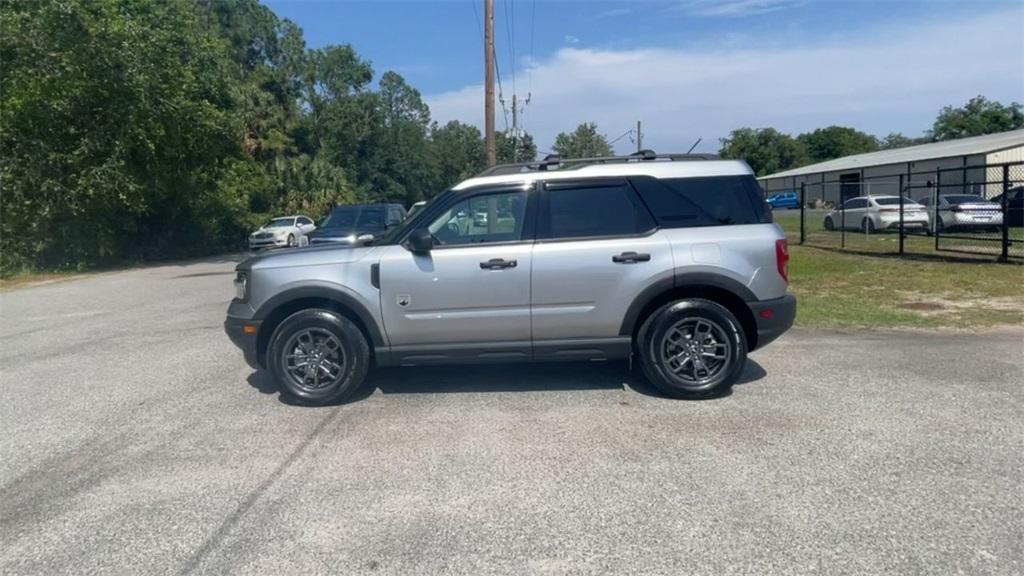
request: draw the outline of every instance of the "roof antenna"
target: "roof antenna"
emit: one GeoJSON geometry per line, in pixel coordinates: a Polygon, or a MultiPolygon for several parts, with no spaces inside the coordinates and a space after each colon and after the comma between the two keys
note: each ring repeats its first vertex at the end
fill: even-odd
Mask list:
{"type": "Polygon", "coordinates": [[[689,154],[698,146],[702,139],[702,137],[699,137],[697,140],[690,148],[687,152],[687,154],[689,154]]]}

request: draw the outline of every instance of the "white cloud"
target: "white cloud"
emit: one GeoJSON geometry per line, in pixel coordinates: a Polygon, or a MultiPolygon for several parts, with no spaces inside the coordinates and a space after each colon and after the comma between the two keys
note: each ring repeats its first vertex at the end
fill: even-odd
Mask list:
{"type": "Polygon", "coordinates": [[[571,35],[565,35],[564,38],[565,43],[570,44],[577,44],[581,41],[578,37],[571,35]]]}
{"type": "MultiPolygon", "coordinates": [[[[836,38],[811,46],[755,48],[746,43],[740,48],[599,50],[565,47],[546,60],[529,62],[519,78],[532,74],[532,101],[524,116],[524,127],[535,136],[539,148],[546,151],[557,133],[593,120],[610,138],[643,120],[646,147],[666,151],[686,150],[699,136],[704,138],[699,150],[716,151],[719,139],[734,128],[771,126],[793,133],[833,124],[848,125],[880,135],[899,130],[913,136],[928,128],[942,105],[961,104],[977,94],[1004,101],[1024,99],[1024,50],[1020,42],[1024,11],[1016,7],[956,21],[917,21],[836,38]]],[[[441,122],[456,119],[482,126],[482,86],[477,85],[427,97],[434,118],[441,122]]],[[[620,151],[628,150],[629,142],[619,142],[620,151]]]]}
{"type": "Polygon", "coordinates": [[[695,15],[713,17],[738,17],[763,14],[798,6],[804,2],[800,0],[687,0],[676,6],[681,10],[695,15]]]}
{"type": "Polygon", "coordinates": [[[633,13],[633,9],[629,8],[612,8],[599,13],[595,16],[598,18],[612,18],[616,17],[625,16],[633,13]]]}

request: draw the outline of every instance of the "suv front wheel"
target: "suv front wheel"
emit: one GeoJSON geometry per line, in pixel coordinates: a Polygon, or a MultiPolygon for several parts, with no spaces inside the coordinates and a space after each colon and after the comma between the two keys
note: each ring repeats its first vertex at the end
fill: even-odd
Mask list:
{"type": "Polygon", "coordinates": [[[701,299],[687,299],[666,304],[650,315],[639,330],[637,345],[641,365],[646,376],[662,393],[675,398],[703,398],[720,395],[735,383],[745,364],[747,351],[745,338],[737,319],[728,309],[712,301],[701,299]]]}
{"type": "Polygon", "coordinates": [[[343,401],[357,390],[364,380],[368,370],[370,355],[368,343],[359,328],[348,318],[326,309],[306,309],[289,316],[275,329],[267,350],[267,366],[278,382],[284,395],[305,404],[320,405],[343,401]]]}

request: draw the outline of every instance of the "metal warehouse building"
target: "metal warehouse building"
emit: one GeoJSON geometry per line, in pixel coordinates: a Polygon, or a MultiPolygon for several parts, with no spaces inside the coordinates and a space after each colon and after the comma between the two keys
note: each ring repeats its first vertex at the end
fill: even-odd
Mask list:
{"type": "Polygon", "coordinates": [[[992,197],[1002,192],[1004,175],[1003,166],[1011,162],[1024,162],[1024,129],[1001,133],[848,156],[773,174],[758,179],[768,195],[791,191],[799,192],[802,184],[806,184],[806,201],[810,203],[819,200],[835,203],[864,194],[897,194],[902,183],[906,189],[940,188],[944,192],[955,191],[992,197]]]}

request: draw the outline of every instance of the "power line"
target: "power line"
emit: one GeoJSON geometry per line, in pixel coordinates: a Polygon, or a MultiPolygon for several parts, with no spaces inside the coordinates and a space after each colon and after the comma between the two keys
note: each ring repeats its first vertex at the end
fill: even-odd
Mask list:
{"type": "Polygon", "coordinates": [[[508,111],[504,100],[499,66],[498,63],[498,59],[496,55],[492,54],[498,86],[499,103],[501,104],[504,117],[505,131],[508,132],[508,111]]]}
{"type": "Polygon", "coordinates": [[[514,38],[512,30],[512,20],[509,14],[509,0],[505,0],[503,3],[503,7],[505,14],[505,22],[506,34],[509,46],[510,63],[512,68],[513,92],[514,94],[516,92],[515,85],[515,61],[514,38]]]}
{"type": "Polygon", "coordinates": [[[531,9],[530,39],[530,54],[531,66],[529,70],[528,77],[529,78],[528,83],[529,85],[528,92],[532,93],[532,66],[534,58],[534,49],[535,27],[536,0],[532,0],[531,9]]]}
{"type": "Polygon", "coordinates": [[[635,129],[631,128],[613,140],[609,142],[609,146],[610,146],[621,139],[634,133],[635,129]]]}
{"type": "MultiPolygon", "coordinates": [[[[500,70],[498,66],[498,59],[496,53],[492,52],[492,60],[494,65],[496,78],[497,78],[499,101],[501,103],[504,117],[505,130],[507,133],[508,127],[508,111],[505,105],[503,97],[502,86],[500,74],[500,70]]],[[[474,20],[478,28],[479,37],[482,38],[484,34],[481,24],[481,20],[476,5],[477,0],[469,0],[474,14],[474,20]]]]}

